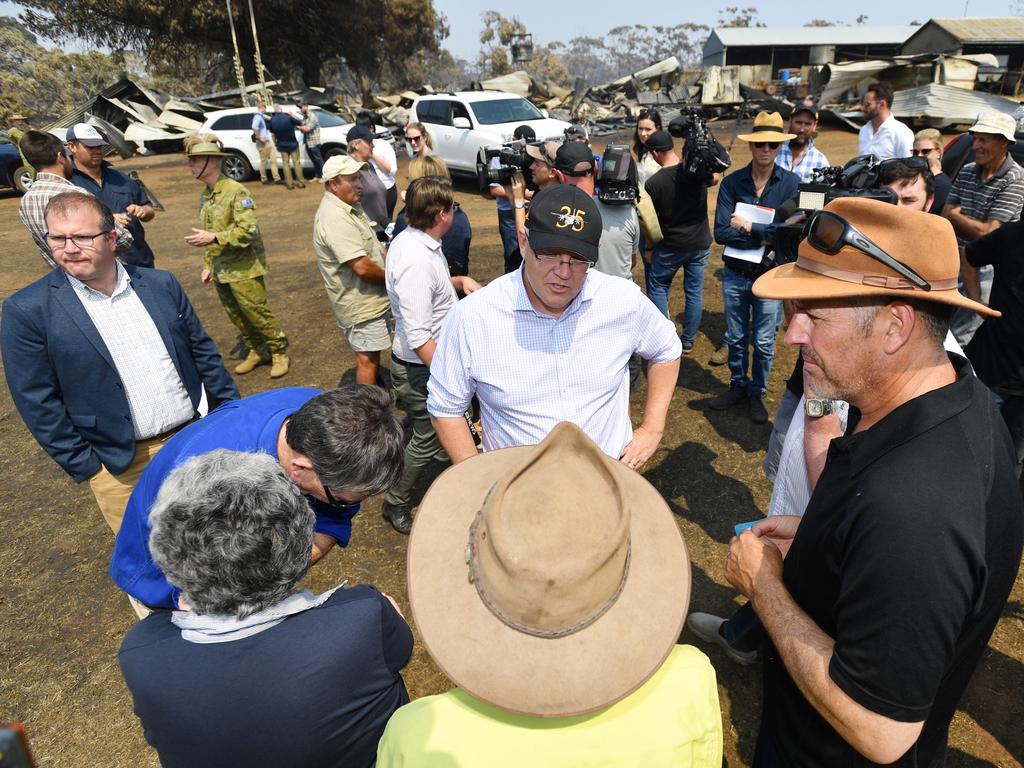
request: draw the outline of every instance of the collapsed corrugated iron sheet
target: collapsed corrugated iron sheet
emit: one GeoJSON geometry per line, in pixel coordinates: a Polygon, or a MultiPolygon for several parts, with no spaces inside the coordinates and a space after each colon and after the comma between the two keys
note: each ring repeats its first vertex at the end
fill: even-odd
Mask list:
{"type": "Polygon", "coordinates": [[[939,128],[955,125],[973,123],[981,112],[993,110],[1013,115],[1018,106],[1018,102],[993,94],[932,83],[920,87],[895,92],[892,112],[898,119],[924,123],[939,128]]]}

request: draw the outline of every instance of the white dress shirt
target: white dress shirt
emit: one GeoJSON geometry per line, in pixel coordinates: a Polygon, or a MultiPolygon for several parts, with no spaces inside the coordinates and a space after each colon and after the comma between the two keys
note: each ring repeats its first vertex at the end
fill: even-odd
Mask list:
{"type": "Polygon", "coordinates": [[[858,142],[858,155],[873,154],[879,160],[910,157],[913,147],[914,135],[910,128],[897,120],[892,114],[874,131],[872,122],[868,121],[860,130],[858,142]]]}
{"type": "Polygon", "coordinates": [[[459,302],[448,315],[431,368],[427,409],[434,417],[462,417],[475,393],[480,402],[484,450],[540,443],[561,420],[575,423],[610,456],[617,459],[633,437],[629,411],[628,359],[634,352],[653,363],[669,362],[681,356],[681,344],[673,323],[663,316],[634,283],[590,270],[579,295],[559,318],[535,311],[524,288],[522,268],[499,278],[459,302]]]}
{"type": "Polygon", "coordinates": [[[422,365],[422,361],[414,350],[422,346],[432,338],[436,341],[440,336],[443,321],[458,300],[440,242],[418,229],[407,227],[395,237],[389,248],[385,265],[386,288],[395,324],[392,355],[406,362],[422,365]]]}
{"type": "Polygon", "coordinates": [[[130,278],[123,266],[117,264],[117,285],[109,297],[68,274],[68,280],[107,348],[123,385],[128,400],[136,440],[148,439],[173,429],[194,417],[195,409],[153,320],[132,287],[130,278]]]}

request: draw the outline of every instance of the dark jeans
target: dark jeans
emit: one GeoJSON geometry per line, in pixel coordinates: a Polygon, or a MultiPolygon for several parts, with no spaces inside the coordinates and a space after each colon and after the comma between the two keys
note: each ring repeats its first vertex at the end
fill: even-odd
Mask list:
{"type": "Polygon", "coordinates": [[[737,651],[750,652],[759,650],[765,638],[765,630],[751,604],[748,602],[739,608],[725,623],[722,628],[722,633],[729,645],[737,651]]]}
{"type": "Polygon", "coordinates": [[[499,233],[502,241],[504,254],[504,270],[506,274],[519,268],[522,262],[515,222],[514,210],[508,210],[498,209],[499,233]]]}
{"type": "Polygon", "coordinates": [[[1005,395],[993,393],[993,397],[1010,434],[1015,450],[1017,462],[1017,470],[1018,478],[1021,474],[1021,470],[1024,465],[1024,396],[1005,395]]]}
{"type": "Polygon", "coordinates": [[[307,151],[313,164],[313,176],[316,180],[322,178],[322,171],[324,163],[324,159],[322,153],[321,145],[311,145],[307,144],[307,151]]]}

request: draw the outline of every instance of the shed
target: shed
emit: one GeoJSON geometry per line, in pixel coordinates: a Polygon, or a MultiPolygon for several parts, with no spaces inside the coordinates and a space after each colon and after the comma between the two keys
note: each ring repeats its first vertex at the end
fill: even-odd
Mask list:
{"type": "Polygon", "coordinates": [[[1007,85],[1013,88],[1015,83],[1019,83],[1024,66],[1024,17],[1005,17],[965,18],[932,18],[907,39],[903,47],[903,53],[951,53],[959,55],[990,53],[996,57],[999,67],[1007,76],[1007,85]]]}
{"type": "Polygon", "coordinates": [[[905,42],[917,28],[912,26],[837,26],[833,27],[721,27],[713,30],[703,48],[703,66],[769,64],[773,73],[784,68],[800,68],[807,65],[822,65],[827,63],[891,57],[899,54],[905,42]]]}

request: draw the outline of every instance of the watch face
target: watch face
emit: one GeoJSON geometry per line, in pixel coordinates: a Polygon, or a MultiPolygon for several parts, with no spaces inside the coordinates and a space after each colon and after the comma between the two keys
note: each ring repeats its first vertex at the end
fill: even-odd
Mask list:
{"type": "Polygon", "coordinates": [[[806,414],[811,417],[819,417],[823,415],[823,405],[821,401],[816,399],[806,400],[806,414]]]}

